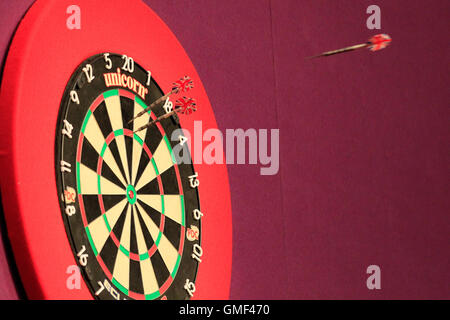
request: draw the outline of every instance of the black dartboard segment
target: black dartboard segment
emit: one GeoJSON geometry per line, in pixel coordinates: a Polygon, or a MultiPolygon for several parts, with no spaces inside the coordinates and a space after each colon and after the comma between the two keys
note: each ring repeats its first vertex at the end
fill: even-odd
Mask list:
{"type": "MultiPolygon", "coordinates": [[[[170,139],[175,130],[182,130],[175,118],[169,118],[146,130],[134,133],[137,128],[166,113],[161,104],[128,125],[130,119],[164,94],[148,72],[126,55],[110,54],[99,54],[84,61],[73,74],[65,90],[60,109],[56,133],[56,178],[62,216],[73,253],[86,283],[93,296],[99,299],[189,299],[192,292],[202,251],[200,242],[201,226],[194,214],[185,214],[200,209],[198,190],[192,182],[196,173],[191,163],[178,164],[172,148],[180,142],[170,139]]],[[[182,152],[189,154],[187,145],[182,152]]]]}

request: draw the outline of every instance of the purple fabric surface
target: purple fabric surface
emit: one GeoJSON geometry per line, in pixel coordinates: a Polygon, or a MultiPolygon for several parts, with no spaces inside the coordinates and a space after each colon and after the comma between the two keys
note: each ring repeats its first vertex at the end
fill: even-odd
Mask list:
{"type": "MultiPolygon", "coordinates": [[[[219,128],[280,128],[280,172],[274,176],[259,176],[259,166],[229,165],[229,170],[233,215],[233,262],[231,299],[325,299],[329,298],[390,299],[450,298],[448,247],[450,230],[449,221],[448,142],[449,136],[449,48],[447,39],[450,6],[447,0],[422,1],[418,0],[377,1],[382,13],[382,30],[376,31],[366,29],[366,9],[373,1],[316,0],[214,1],[207,0],[185,1],[145,0],[168,25],[183,45],[198,71],[214,108],[219,128]],[[372,35],[381,32],[390,34],[394,41],[388,49],[375,53],[361,51],[310,61],[303,57],[365,41],[372,35]],[[366,287],[366,267],[372,264],[381,266],[381,290],[370,291],[366,287]]],[[[0,59],[4,54],[12,33],[31,0],[0,1],[0,59]]],[[[0,241],[0,299],[17,298],[0,241]]]]}
{"type": "Polygon", "coordinates": [[[382,31],[393,36],[392,46],[380,52],[355,52],[322,60],[304,61],[301,57],[354,43],[361,43],[375,33],[365,27],[365,10],[373,1],[340,1],[273,1],[274,40],[279,122],[282,131],[281,152],[282,156],[281,173],[285,224],[288,283],[287,296],[298,298],[383,298],[410,299],[450,297],[449,255],[449,149],[449,47],[447,41],[450,7],[448,1],[376,1],[382,9],[382,31]],[[365,269],[372,264],[380,265],[382,274],[382,291],[367,290],[365,269]],[[289,110],[295,110],[295,118],[289,110]]]}

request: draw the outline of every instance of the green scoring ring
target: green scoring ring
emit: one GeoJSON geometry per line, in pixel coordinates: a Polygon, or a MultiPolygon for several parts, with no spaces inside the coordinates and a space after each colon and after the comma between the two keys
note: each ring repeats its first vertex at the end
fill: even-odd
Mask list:
{"type": "MultiPolygon", "coordinates": [[[[128,185],[126,189],[126,197],[129,203],[133,206],[137,201],[138,195],[134,186],[128,185]],[[134,193],[134,197],[130,197],[130,191],[134,193]]],[[[166,134],[163,134],[163,139],[171,156],[173,163],[177,165],[177,162],[171,146],[166,134]]],[[[175,265],[170,273],[171,278],[174,279],[180,266],[182,256],[178,253],[177,259],[175,265]]],[[[185,212],[184,195],[180,195],[182,217],[181,226],[186,227],[186,220],[185,212]]],[[[77,188],[80,195],[81,193],[80,164],[77,160],[76,165],[76,172],[77,188]]],[[[81,133],[84,133],[93,112],[89,109],[83,121],[81,133]]],[[[95,246],[88,226],[84,228],[86,232],[92,249],[97,257],[98,252],[95,246]]],[[[129,295],[129,290],[120,284],[116,279],[112,278],[112,282],[120,291],[126,295],[129,295]]],[[[145,295],[145,300],[152,300],[158,298],[162,294],[159,289],[155,292],[145,295]]],[[[103,93],[104,98],[114,95],[120,95],[119,90],[110,90],[103,93]]],[[[98,194],[102,196],[101,183],[101,176],[97,171],[97,184],[98,194]]],[[[109,146],[109,142],[105,141],[99,155],[102,159],[106,151],[109,146]]],[[[124,128],[112,132],[114,139],[125,134],[124,128]]],[[[155,160],[151,157],[151,162],[155,173],[158,177],[160,175],[155,160]]],[[[135,133],[133,133],[133,139],[135,140],[142,146],[145,142],[135,133]]],[[[135,101],[144,109],[147,107],[144,102],[135,95],[135,101]]],[[[140,255],[138,260],[142,261],[150,258],[148,252],[140,255]]],[[[158,248],[163,234],[160,230],[155,243],[158,248]]],[[[128,258],[131,254],[121,244],[119,248],[128,258]]],[[[103,219],[109,232],[112,231],[105,214],[103,214],[103,219]]],[[[164,195],[161,195],[162,214],[164,215],[165,207],[164,202],[164,195]]],[[[151,115],[153,111],[149,110],[147,113],[151,115]]]]}
{"type": "Polygon", "coordinates": [[[126,190],[126,194],[128,202],[132,205],[134,205],[137,199],[137,194],[135,189],[132,185],[128,185],[126,190]],[[130,196],[130,194],[133,194],[133,197],[130,196]]]}

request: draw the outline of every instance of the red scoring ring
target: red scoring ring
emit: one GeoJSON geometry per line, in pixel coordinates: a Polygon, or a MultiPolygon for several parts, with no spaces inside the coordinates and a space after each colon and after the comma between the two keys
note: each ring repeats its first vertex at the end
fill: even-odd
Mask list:
{"type": "MultiPolygon", "coordinates": [[[[103,195],[99,194],[98,196],[100,208],[103,216],[105,212],[103,200],[103,195]]],[[[115,235],[113,229],[110,234],[114,243],[119,249],[120,242],[115,235]]],[[[162,233],[164,230],[165,214],[161,213],[161,219],[159,229],[162,233]]],[[[163,195],[163,187],[160,175],[158,174],[157,179],[160,191],[160,195],[163,195]]],[[[99,157],[98,165],[97,170],[97,174],[101,175],[101,171],[103,160],[103,158],[99,157]]],[[[130,259],[135,261],[139,261],[139,255],[134,253],[130,252],[130,259]]],[[[148,251],[150,258],[156,251],[156,243],[148,251]]],[[[124,129],[124,135],[128,136],[133,138],[133,132],[127,129],[124,129]]],[[[107,145],[112,141],[114,137],[114,133],[111,133],[108,137],[106,141],[107,145]]],[[[144,142],[145,147],[143,148],[151,160],[152,155],[150,151],[144,142]]],[[[83,214],[84,216],[84,211],[83,214]]]]}
{"type": "MultiPolygon", "coordinates": [[[[27,13],[18,28],[11,45],[4,69],[0,98],[0,114],[2,118],[0,129],[0,185],[8,232],[22,281],[29,298],[46,299],[92,299],[91,295],[83,281],[79,290],[71,290],[67,287],[68,267],[76,264],[66,235],[58,199],[55,177],[55,130],[59,108],[66,85],[77,66],[90,56],[104,52],[116,52],[126,54],[150,71],[165,93],[170,91],[172,82],[187,74],[193,79],[195,86],[189,93],[200,106],[194,117],[181,117],[181,127],[194,134],[194,120],[201,120],[203,129],[217,128],[213,111],[195,68],[173,34],[154,12],[139,0],[115,1],[113,7],[108,0],[78,0],[77,4],[82,10],[82,26],[80,30],[71,30],[66,27],[66,8],[73,4],[68,0],[37,0],[27,13]],[[39,147],[33,144],[39,132],[39,147]]],[[[212,165],[198,164],[201,154],[193,153],[194,166],[201,182],[199,189],[202,213],[202,262],[199,267],[194,298],[201,299],[228,299],[231,274],[231,206],[226,165],[212,165]]]]}
{"type": "MultiPolygon", "coordinates": [[[[81,194],[78,194],[79,203],[83,224],[85,228],[88,226],[83,198],[81,194]]],[[[113,277],[111,271],[108,269],[100,255],[97,255],[96,258],[102,269],[111,282],[113,277]]],[[[82,147],[84,138],[84,134],[80,132],[77,151],[76,160],[79,164],[81,162],[82,152],[82,147]]],[[[97,108],[104,100],[103,92],[94,100],[89,109],[93,115],[97,108]]],[[[170,286],[174,279],[171,274],[166,281],[160,288],[160,296],[163,295],[170,286]]],[[[181,226],[180,235],[180,242],[178,252],[182,257],[184,244],[184,234],[185,230],[184,226],[181,226]]],[[[183,188],[177,163],[174,163],[174,167],[176,172],[178,187],[180,191],[180,195],[183,195],[183,188]]],[[[118,89],[119,96],[126,97],[132,100],[135,100],[135,95],[123,89],[118,89]]],[[[145,299],[145,295],[133,292],[129,290],[128,295],[133,298],[138,299],[145,299]]],[[[111,230],[110,235],[115,245],[119,250],[120,243],[113,230],[111,230]]],[[[102,194],[98,194],[98,199],[102,216],[105,212],[102,194]]],[[[114,140],[115,136],[114,132],[111,132],[105,140],[107,147],[114,140]]],[[[164,195],[164,191],[161,176],[157,175],[157,179],[160,191],[160,195],[164,195]]],[[[97,165],[97,169],[96,173],[101,176],[101,173],[103,158],[99,157],[97,165]]],[[[160,232],[164,232],[165,216],[162,212],[159,228],[160,232]]],[[[134,139],[134,135],[133,131],[123,128],[123,134],[133,139],[134,139]]],[[[152,154],[145,142],[143,142],[143,148],[150,160],[152,158],[152,154]]],[[[129,259],[136,261],[140,261],[139,255],[135,253],[129,252],[129,259]]],[[[156,243],[148,251],[149,260],[157,250],[156,243]]],[[[158,129],[163,137],[166,135],[160,123],[158,123],[158,129]]],[[[154,121],[156,119],[156,115],[152,112],[150,116],[154,121]]]]}

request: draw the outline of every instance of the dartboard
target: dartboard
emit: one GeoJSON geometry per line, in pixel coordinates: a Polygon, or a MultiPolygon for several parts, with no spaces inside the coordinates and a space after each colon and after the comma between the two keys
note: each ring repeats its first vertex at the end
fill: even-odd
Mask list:
{"type": "MultiPolygon", "coordinates": [[[[200,182],[191,162],[183,163],[176,158],[172,148],[179,144],[176,136],[183,137],[182,131],[175,116],[136,133],[139,128],[166,113],[163,106],[151,109],[142,116],[130,122],[136,116],[164,94],[151,77],[151,73],[143,69],[130,56],[104,53],[84,61],[71,78],[62,102],[56,133],[56,165],[57,185],[61,198],[62,213],[75,257],[85,269],[85,278],[95,295],[107,298],[135,298],[146,299],[165,298],[182,299],[192,295],[197,269],[203,253],[200,242],[201,234],[201,215],[199,197],[197,188],[200,182]],[[104,290],[112,284],[119,290],[104,290]]],[[[180,152],[189,153],[186,148],[180,152]]]]}
{"type": "Polygon", "coordinates": [[[10,47],[4,70],[0,99],[3,124],[0,136],[0,143],[7,156],[0,157],[2,202],[9,236],[21,282],[29,298],[50,299],[130,299],[153,300],[157,299],[228,298],[231,273],[231,210],[227,172],[225,164],[204,164],[201,152],[195,152],[195,144],[203,135],[195,134],[200,123],[204,130],[217,128],[213,110],[199,76],[184,50],[165,24],[141,1],[119,1],[112,7],[108,1],[77,1],[85,16],[81,30],[72,30],[64,25],[64,18],[70,1],[46,1],[38,0],[29,10],[20,24],[10,47]],[[197,107],[177,112],[190,104],[197,107]]]}

